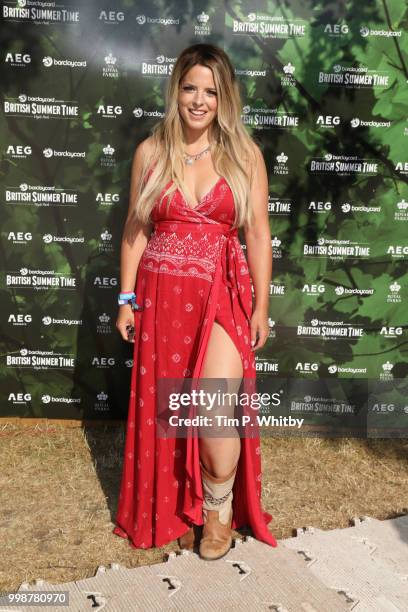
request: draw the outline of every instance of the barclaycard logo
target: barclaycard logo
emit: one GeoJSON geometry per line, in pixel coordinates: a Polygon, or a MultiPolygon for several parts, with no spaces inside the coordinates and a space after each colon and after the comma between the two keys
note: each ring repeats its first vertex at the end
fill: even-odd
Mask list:
{"type": "Polygon", "coordinates": [[[401,37],[402,33],[402,30],[396,30],[372,29],[366,26],[360,26],[360,32],[361,36],[365,38],[369,36],[376,36],[381,37],[392,38],[401,37]]]}
{"type": "Polygon", "coordinates": [[[87,67],[87,60],[80,60],[58,59],[53,58],[50,56],[45,56],[42,60],[44,67],[49,68],[53,66],[60,67],[78,68],[82,68],[87,67]]]}
{"type": "Polygon", "coordinates": [[[67,403],[65,404],[79,403],[81,402],[81,398],[64,397],[58,397],[52,396],[48,394],[44,394],[41,398],[42,403],[46,404],[53,403],[67,403]]]}
{"type": "Polygon", "coordinates": [[[65,236],[57,236],[50,234],[44,234],[42,237],[44,243],[49,244],[54,242],[55,243],[59,243],[63,242],[71,244],[78,243],[85,243],[85,238],[80,236],[79,237],[69,236],[63,235],[65,236]]]}
{"type": "Polygon", "coordinates": [[[49,147],[43,149],[43,154],[45,158],[57,157],[76,158],[86,158],[86,151],[77,152],[64,150],[63,151],[55,150],[49,147]]]}

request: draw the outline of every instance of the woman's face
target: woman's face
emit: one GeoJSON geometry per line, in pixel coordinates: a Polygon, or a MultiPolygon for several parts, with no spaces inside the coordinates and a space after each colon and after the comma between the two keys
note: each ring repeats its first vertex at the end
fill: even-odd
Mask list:
{"type": "Polygon", "coordinates": [[[208,67],[197,64],[188,71],[180,83],[178,99],[178,107],[181,118],[190,129],[198,129],[201,131],[209,126],[216,116],[217,112],[217,91],[214,83],[212,70],[208,67]]]}

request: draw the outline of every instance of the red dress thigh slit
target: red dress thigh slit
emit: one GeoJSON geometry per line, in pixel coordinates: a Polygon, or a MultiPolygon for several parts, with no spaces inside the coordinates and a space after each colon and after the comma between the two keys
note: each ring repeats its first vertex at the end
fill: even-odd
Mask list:
{"type": "MultiPolygon", "coordinates": [[[[139,264],[135,289],[137,302],[143,306],[143,310],[135,312],[135,336],[128,417],[118,506],[113,533],[128,540],[133,548],[146,548],[162,546],[184,534],[193,522],[201,526],[203,498],[197,432],[193,426],[187,438],[166,438],[157,436],[157,383],[162,378],[199,379],[211,329],[215,320],[221,323],[234,342],[242,358],[244,390],[256,391],[255,357],[250,345],[250,320],[252,312],[252,292],[249,271],[236,229],[232,227],[235,211],[232,192],[225,178],[221,177],[195,208],[190,207],[178,189],[161,203],[158,198],[152,211],[153,230],[139,264]]],[[[261,502],[261,449],[258,431],[253,426],[242,435],[240,456],[234,486],[232,529],[248,525],[256,539],[277,547],[277,541],[267,527],[273,516],[262,510],[261,502]]]]}
{"type": "MultiPolygon", "coordinates": [[[[244,357],[241,349],[238,335],[233,316],[233,314],[230,302],[230,293],[227,286],[221,286],[220,288],[214,321],[221,325],[225,331],[229,336],[234,344],[240,356],[241,362],[243,361],[244,357]]],[[[242,333],[242,328],[240,328],[240,332],[242,333]]]]}

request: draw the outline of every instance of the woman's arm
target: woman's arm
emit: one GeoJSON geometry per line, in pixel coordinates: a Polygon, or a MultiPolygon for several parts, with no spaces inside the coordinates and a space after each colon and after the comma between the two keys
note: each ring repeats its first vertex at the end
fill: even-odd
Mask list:
{"type": "MultiPolygon", "coordinates": [[[[135,219],[133,209],[135,205],[135,198],[138,191],[144,157],[148,144],[148,138],[137,146],[132,160],[130,192],[128,213],[124,226],[121,245],[120,264],[120,292],[122,293],[134,291],[139,263],[146,246],[152,230],[152,223],[143,224],[135,219]]],[[[129,325],[133,326],[134,316],[131,306],[127,304],[119,306],[118,319],[117,317],[116,327],[124,340],[128,341],[128,336],[126,328],[129,325]]]]}
{"type": "Polygon", "coordinates": [[[127,217],[125,222],[122,236],[120,266],[121,292],[128,292],[134,290],[139,262],[147,244],[152,228],[152,223],[145,225],[135,220],[133,210],[136,194],[139,187],[146,141],[144,141],[137,146],[134,154],[132,163],[129,205],[127,217]]]}
{"type": "Polygon", "coordinates": [[[251,228],[244,228],[245,241],[247,246],[247,260],[254,287],[255,299],[253,314],[251,320],[251,341],[253,350],[261,348],[264,344],[269,334],[268,316],[269,310],[269,294],[272,275],[272,250],[268,210],[268,202],[269,188],[267,172],[265,162],[260,148],[255,143],[256,164],[253,183],[251,188],[250,199],[254,212],[254,222],[251,228]]]}

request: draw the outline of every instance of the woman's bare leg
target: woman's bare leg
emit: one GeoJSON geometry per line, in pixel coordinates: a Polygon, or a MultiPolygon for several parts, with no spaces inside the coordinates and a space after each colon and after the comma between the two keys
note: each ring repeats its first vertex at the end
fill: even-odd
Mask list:
{"type": "MultiPolygon", "coordinates": [[[[224,378],[229,381],[228,392],[238,392],[240,381],[243,375],[243,370],[241,358],[234,342],[224,328],[215,321],[210,334],[201,374],[201,378],[224,378]]],[[[241,449],[240,437],[236,434],[236,437],[199,437],[200,458],[207,470],[217,478],[222,478],[229,474],[238,461],[241,449]]]]}

